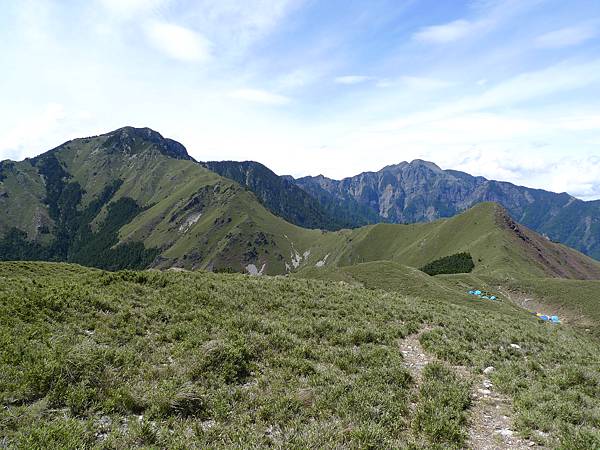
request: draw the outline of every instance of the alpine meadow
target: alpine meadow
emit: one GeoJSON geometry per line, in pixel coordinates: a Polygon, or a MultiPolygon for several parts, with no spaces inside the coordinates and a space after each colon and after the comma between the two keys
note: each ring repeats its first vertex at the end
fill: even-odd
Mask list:
{"type": "Polygon", "coordinates": [[[6,66],[0,75],[0,369],[0,449],[481,449],[600,450],[600,48],[600,6],[596,1],[522,0],[393,1],[221,0],[94,0],[89,2],[30,0],[5,4],[0,19],[0,46],[6,66]]]}

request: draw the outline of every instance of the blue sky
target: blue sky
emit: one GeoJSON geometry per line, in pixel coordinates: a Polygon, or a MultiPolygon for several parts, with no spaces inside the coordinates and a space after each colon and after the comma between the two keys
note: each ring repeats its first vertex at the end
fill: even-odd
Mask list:
{"type": "Polygon", "coordinates": [[[125,125],[148,126],[183,143],[197,160],[259,160],[280,174],[342,177],[416,158],[434,161],[443,168],[461,169],[473,174],[571,194],[586,199],[600,198],[600,2],[596,0],[343,0],[193,0],[91,0],[87,1],[5,0],[0,18],[0,98],[0,159],[30,157],[71,138],[102,133],[125,125]]]}

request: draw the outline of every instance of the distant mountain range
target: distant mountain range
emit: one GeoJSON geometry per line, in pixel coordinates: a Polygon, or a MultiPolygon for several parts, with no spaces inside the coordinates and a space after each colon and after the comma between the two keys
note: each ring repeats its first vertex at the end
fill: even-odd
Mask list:
{"type": "Polygon", "coordinates": [[[443,171],[433,164],[417,160],[339,181],[318,177],[294,178],[278,176],[264,166],[254,162],[215,162],[199,163],[189,156],[184,146],[147,128],[127,127],[102,135],[69,141],[32,159],[0,162],[0,260],[31,260],[64,261],[114,270],[123,268],[172,267],[241,271],[253,274],[277,274],[327,266],[344,266],[383,259],[417,268],[443,256],[469,251],[475,259],[475,272],[502,275],[514,273],[571,278],[600,278],[600,264],[568,247],[555,244],[518,224],[510,216],[547,234],[554,240],[560,240],[598,256],[598,202],[583,202],[564,194],[557,194],[496,182],[454,171],[443,171]],[[376,222],[427,222],[450,215],[454,218],[413,225],[372,224],[376,222]],[[509,212],[498,206],[487,201],[503,204],[509,212]]]}
{"type": "MultiPolygon", "coordinates": [[[[313,226],[333,230],[342,227],[355,227],[377,222],[400,223],[426,222],[453,216],[481,202],[496,202],[505,207],[514,219],[555,241],[563,243],[600,260],[600,201],[583,201],[564,193],[559,194],[515,185],[507,182],[495,181],[454,170],[443,170],[433,163],[420,160],[385,167],[377,172],[367,172],[338,181],[322,176],[295,179],[289,176],[280,177],[282,185],[278,189],[287,190],[290,195],[297,191],[294,185],[305,191],[330,217],[319,223],[315,218],[310,225],[286,216],[286,219],[301,226],[313,226]],[[334,218],[343,218],[342,223],[335,222],[334,218]]],[[[271,192],[265,195],[264,172],[272,179],[277,176],[261,164],[254,162],[226,162],[222,163],[208,163],[207,167],[244,185],[254,192],[272,212],[283,216],[279,208],[265,199],[274,196],[271,192]]]]}

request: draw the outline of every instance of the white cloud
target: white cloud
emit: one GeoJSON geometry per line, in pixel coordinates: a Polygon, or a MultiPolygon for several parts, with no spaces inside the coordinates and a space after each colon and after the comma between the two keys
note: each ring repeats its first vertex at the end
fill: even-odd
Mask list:
{"type": "Polygon", "coordinates": [[[277,106],[286,104],[291,101],[288,97],[258,89],[239,89],[229,93],[229,97],[250,102],[277,106]]]}
{"type": "Polygon", "coordinates": [[[301,68],[292,71],[278,78],[276,83],[279,88],[284,89],[292,89],[302,87],[313,83],[317,81],[322,75],[319,71],[311,70],[305,68],[301,68]]]}
{"type": "Polygon", "coordinates": [[[548,174],[550,189],[556,192],[567,192],[577,197],[590,200],[600,198],[600,158],[596,156],[589,156],[584,158],[571,158],[569,157],[561,159],[548,174]]]}
{"type": "Polygon", "coordinates": [[[577,26],[568,27],[549,32],[537,37],[536,42],[537,47],[555,49],[578,45],[583,43],[597,36],[599,31],[598,28],[598,24],[586,24],[577,26]]]}
{"type": "Polygon", "coordinates": [[[595,131],[600,130],[600,115],[580,115],[573,117],[569,117],[561,119],[557,122],[556,126],[567,130],[580,131],[594,130],[595,131]]]}
{"type": "Polygon", "coordinates": [[[390,120],[383,121],[374,127],[380,130],[389,130],[398,129],[417,124],[426,123],[463,114],[500,108],[514,107],[533,100],[594,85],[600,85],[600,60],[593,60],[585,63],[575,64],[571,62],[562,63],[536,71],[523,73],[490,87],[477,95],[467,96],[453,101],[439,107],[410,114],[390,120]]]}
{"type": "Polygon", "coordinates": [[[358,84],[373,80],[374,78],[369,76],[361,75],[344,75],[346,76],[335,77],[334,82],[338,84],[351,85],[358,84]]]}
{"type": "Polygon", "coordinates": [[[524,73],[496,85],[485,92],[479,99],[474,101],[474,106],[483,107],[505,106],[514,105],[524,101],[584,87],[600,82],[600,58],[587,62],[578,64],[568,61],[561,63],[536,71],[524,73]]]}
{"type": "Polygon", "coordinates": [[[47,135],[55,133],[65,117],[65,110],[63,104],[51,103],[45,106],[43,110],[32,116],[17,123],[10,129],[0,132],[0,154],[13,159],[20,160],[28,156],[33,156],[47,150],[40,143],[47,143],[47,135]]]}
{"type": "Polygon", "coordinates": [[[476,0],[471,3],[471,10],[475,13],[473,18],[463,18],[442,24],[423,27],[412,35],[412,39],[418,42],[433,44],[444,44],[451,43],[469,38],[479,38],[484,34],[488,33],[497,29],[503,24],[511,20],[517,15],[543,4],[544,0],[476,0]]]}
{"type": "Polygon", "coordinates": [[[99,0],[104,7],[115,16],[127,19],[137,15],[152,12],[157,9],[168,4],[171,0],[99,0]]]}
{"type": "Polygon", "coordinates": [[[487,22],[483,21],[478,21],[474,22],[462,19],[445,24],[424,27],[413,35],[414,40],[427,43],[441,44],[453,42],[467,37],[472,35],[482,28],[486,26],[487,22]]]}
{"type": "Polygon", "coordinates": [[[153,46],[173,59],[190,62],[200,62],[208,60],[211,55],[211,50],[212,44],[207,39],[197,32],[181,26],[159,21],[153,20],[146,23],[145,30],[148,39],[153,46]]]}
{"type": "Polygon", "coordinates": [[[243,1],[235,0],[197,0],[194,10],[189,12],[191,18],[214,40],[225,42],[231,51],[240,51],[271,32],[280,24],[282,19],[298,7],[304,0],[247,0],[243,1]]]}
{"type": "Polygon", "coordinates": [[[417,90],[428,91],[442,89],[453,85],[454,83],[444,80],[426,77],[409,76],[405,76],[398,79],[383,79],[377,82],[377,87],[387,87],[402,86],[412,90],[417,90]]]}
{"type": "Polygon", "coordinates": [[[590,155],[579,157],[560,157],[525,151],[497,150],[493,151],[476,149],[461,153],[462,159],[449,159],[443,163],[445,167],[451,168],[473,174],[485,176],[490,179],[497,179],[531,187],[541,188],[555,192],[567,192],[571,195],[585,200],[600,199],[600,158],[590,155]]]}

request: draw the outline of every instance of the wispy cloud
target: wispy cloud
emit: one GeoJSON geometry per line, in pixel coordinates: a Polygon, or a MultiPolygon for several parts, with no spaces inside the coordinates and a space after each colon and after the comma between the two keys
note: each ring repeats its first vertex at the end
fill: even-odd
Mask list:
{"type": "Polygon", "coordinates": [[[363,75],[346,75],[344,76],[335,77],[334,82],[338,84],[350,85],[359,84],[376,79],[374,77],[363,75]]]}
{"type": "Polygon", "coordinates": [[[192,20],[214,40],[226,45],[230,51],[241,51],[252,44],[268,35],[279,26],[284,18],[303,3],[303,0],[280,0],[275,2],[268,0],[199,0],[194,3],[194,9],[189,13],[192,20]]]}
{"type": "Polygon", "coordinates": [[[485,27],[490,23],[487,21],[475,21],[475,22],[463,19],[459,19],[445,24],[425,27],[416,32],[413,36],[414,40],[426,43],[443,44],[460,40],[467,37],[472,36],[478,31],[485,27]]]}
{"type": "Polygon", "coordinates": [[[208,60],[210,57],[212,44],[205,37],[194,31],[184,27],[174,24],[152,20],[147,23],[145,27],[145,31],[150,43],[156,48],[171,58],[188,62],[199,62],[208,60]]]}
{"type": "Polygon", "coordinates": [[[229,97],[241,100],[256,103],[278,106],[290,103],[291,99],[285,96],[258,89],[239,89],[229,93],[229,97]]]}
{"type": "Polygon", "coordinates": [[[98,0],[112,15],[125,19],[128,19],[141,14],[151,13],[171,2],[171,0],[98,0]]]}
{"type": "Polygon", "coordinates": [[[599,5],[592,0],[453,0],[347,2],[343,11],[332,2],[298,0],[94,0],[89,2],[21,0],[5,4],[0,15],[0,52],[10,69],[3,72],[0,95],[7,108],[0,108],[0,158],[31,156],[67,139],[106,131],[128,123],[150,126],[204,152],[197,158],[256,158],[281,173],[305,175],[316,170],[330,176],[344,176],[413,158],[430,159],[446,167],[463,167],[477,174],[600,198],[600,187],[585,170],[599,166],[586,156],[597,154],[600,143],[600,61],[597,57],[599,5]],[[568,155],[566,184],[560,185],[560,170],[538,165],[540,160],[557,164],[568,155]],[[87,110],[93,105],[94,119],[79,117],[77,111],[87,110]],[[458,156],[484,155],[473,160],[458,156]],[[58,101],[65,107],[46,106],[58,101]]]}
{"type": "Polygon", "coordinates": [[[592,200],[599,197],[600,189],[600,158],[595,156],[577,157],[570,156],[564,157],[558,157],[548,156],[542,159],[540,153],[532,152],[517,152],[510,150],[497,150],[493,152],[477,149],[447,159],[444,163],[445,167],[485,176],[491,179],[507,180],[531,187],[539,187],[556,192],[567,192],[572,195],[585,200],[592,200]]]}
{"type": "Polygon", "coordinates": [[[551,96],[594,85],[600,85],[600,59],[578,64],[567,61],[539,70],[520,74],[489,87],[477,95],[470,95],[428,110],[416,112],[396,119],[388,120],[378,124],[378,129],[398,129],[420,123],[425,123],[462,114],[508,107],[517,107],[528,101],[532,101],[541,97],[551,96]]]}
{"type": "Polygon", "coordinates": [[[478,38],[497,29],[504,23],[544,2],[544,0],[479,0],[471,3],[471,15],[450,22],[423,27],[411,35],[414,41],[431,44],[448,44],[470,38],[478,38]]]}
{"type": "Polygon", "coordinates": [[[322,73],[320,71],[309,68],[303,67],[294,70],[279,77],[276,82],[278,87],[282,89],[293,89],[306,86],[310,84],[314,83],[322,77],[322,73]]]}
{"type": "Polygon", "coordinates": [[[586,24],[558,29],[541,35],[536,40],[537,47],[553,49],[568,47],[578,45],[592,39],[600,34],[599,24],[586,24]]]}
{"type": "Polygon", "coordinates": [[[454,85],[454,83],[449,81],[429,77],[409,76],[404,76],[397,79],[382,79],[377,82],[377,86],[382,88],[400,86],[404,87],[408,89],[426,91],[442,89],[454,85]]]}

